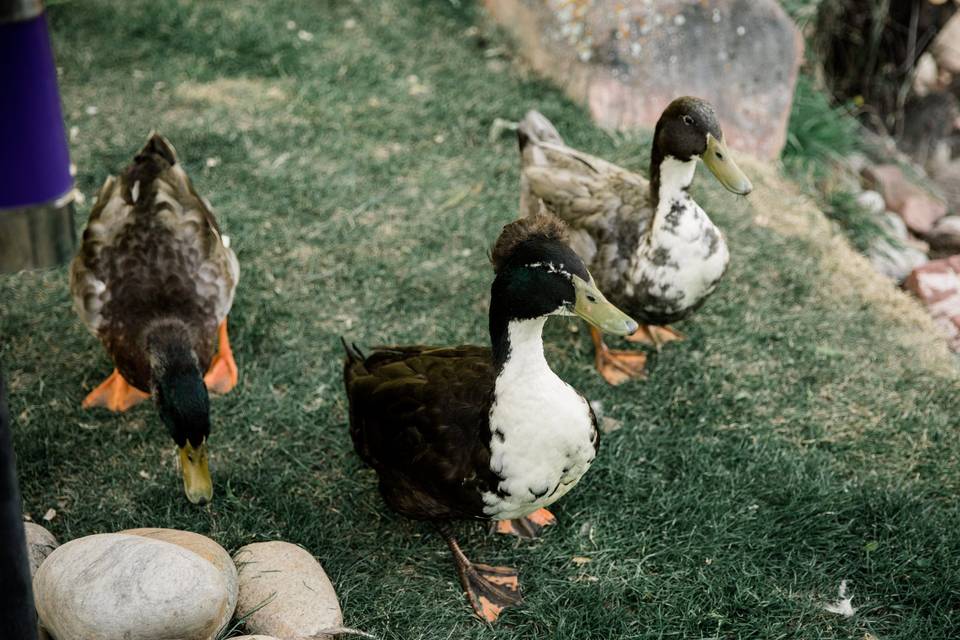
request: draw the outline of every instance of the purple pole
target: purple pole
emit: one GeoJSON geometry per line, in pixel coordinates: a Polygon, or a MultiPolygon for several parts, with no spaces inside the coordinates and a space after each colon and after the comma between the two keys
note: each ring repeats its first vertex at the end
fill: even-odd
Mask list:
{"type": "Polygon", "coordinates": [[[45,17],[39,0],[0,0],[0,271],[11,271],[26,268],[52,266],[70,259],[74,248],[71,193],[72,189],[69,155],[56,78],[56,71],[45,17]]]}

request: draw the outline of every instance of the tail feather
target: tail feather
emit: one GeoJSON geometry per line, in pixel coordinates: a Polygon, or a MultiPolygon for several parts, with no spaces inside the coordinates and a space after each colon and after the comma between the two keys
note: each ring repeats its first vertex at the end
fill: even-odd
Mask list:
{"type": "Polygon", "coordinates": [[[345,338],[341,335],[340,340],[348,359],[352,363],[359,363],[364,361],[366,357],[355,343],[352,342],[348,343],[345,338]]]}
{"type": "Polygon", "coordinates": [[[171,166],[177,163],[177,157],[175,149],[170,141],[156,131],[151,131],[146,143],[137,155],[137,161],[141,161],[141,157],[144,159],[151,157],[160,157],[171,166]]]}
{"type": "Polygon", "coordinates": [[[536,110],[530,110],[520,122],[517,128],[518,142],[521,153],[530,141],[537,143],[542,142],[561,145],[565,143],[556,128],[548,119],[536,110]]]}

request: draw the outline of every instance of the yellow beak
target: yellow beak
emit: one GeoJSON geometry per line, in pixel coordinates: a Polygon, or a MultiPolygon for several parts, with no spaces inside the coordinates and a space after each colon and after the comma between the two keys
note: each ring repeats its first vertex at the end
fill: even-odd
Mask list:
{"type": "Polygon", "coordinates": [[[184,446],[178,448],[180,465],[183,477],[184,491],[189,501],[194,504],[203,505],[211,501],[213,492],[212,481],[209,470],[207,445],[205,440],[200,446],[195,448],[188,441],[184,446]]]}
{"type": "Polygon", "coordinates": [[[606,299],[596,286],[592,278],[587,282],[577,276],[573,276],[576,298],[573,312],[602,331],[615,335],[631,335],[638,329],[638,323],[632,319],[606,299]]]}
{"type": "Polygon", "coordinates": [[[734,161],[727,147],[723,141],[713,137],[712,134],[707,134],[707,149],[703,156],[704,163],[722,185],[731,192],[741,195],[748,195],[753,189],[751,182],[734,161]]]}

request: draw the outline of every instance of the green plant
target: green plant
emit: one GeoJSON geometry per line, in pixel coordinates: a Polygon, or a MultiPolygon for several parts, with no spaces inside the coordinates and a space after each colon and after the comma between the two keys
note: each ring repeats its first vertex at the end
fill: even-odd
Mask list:
{"type": "Polygon", "coordinates": [[[817,172],[825,170],[838,159],[861,149],[861,125],[846,107],[834,105],[828,93],[817,88],[809,76],[802,74],[798,77],[788,125],[787,142],[783,154],[785,162],[811,167],[817,172]]]}

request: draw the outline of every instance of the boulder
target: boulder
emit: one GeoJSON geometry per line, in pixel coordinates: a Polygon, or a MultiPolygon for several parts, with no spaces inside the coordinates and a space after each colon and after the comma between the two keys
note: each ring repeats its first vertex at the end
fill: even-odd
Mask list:
{"type": "Polygon", "coordinates": [[[43,562],[59,545],[58,541],[48,530],[41,526],[32,522],[23,522],[28,553],[31,577],[35,576],[38,568],[43,562]]]}
{"type": "Polygon", "coordinates": [[[229,597],[227,607],[231,612],[235,610],[238,594],[238,577],[236,567],[229,553],[213,540],[205,536],[187,531],[159,528],[140,528],[121,531],[122,534],[135,535],[158,540],[178,545],[200,556],[213,564],[221,574],[229,597]]]}
{"type": "Polygon", "coordinates": [[[34,592],[37,609],[44,627],[58,640],[209,640],[230,620],[229,594],[221,574],[213,564],[181,546],[145,537],[122,534],[98,534],[77,539],[58,547],[42,564],[34,578],[34,592]]]}
{"type": "Polygon", "coordinates": [[[309,552],[294,544],[278,541],[249,544],[240,549],[233,555],[239,571],[239,598],[236,611],[236,618],[245,618],[244,625],[249,632],[291,640],[310,638],[333,637],[322,633],[341,628],[343,619],[339,603],[334,588],[320,565],[309,552]]]}
{"type": "Polygon", "coordinates": [[[960,352],[960,254],[949,258],[932,261],[914,270],[903,285],[922,301],[934,319],[953,351],[960,352]]]}
{"type": "Polygon", "coordinates": [[[483,0],[492,18],[514,36],[521,54],[535,70],[561,86],[573,99],[587,105],[594,120],[605,128],[653,128],[663,109],[677,96],[692,95],[707,99],[716,106],[725,135],[731,147],[771,160],[778,157],[786,141],[786,129],[803,46],[799,32],[776,0],[714,0],[708,3],[691,0],[594,0],[590,2],[545,2],[541,0],[483,0]]]}
{"type": "Polygon", "coordinates": [[[908,181],[899,167],[895,165],[879,165],[865,168],[862,174],[868,188],[878,191],[883,195],[887,208],[897,213],[912,232],[922,235],[928,233],[939,219],[946,215],[947,211],[946,203],[932,196],[918,186],[908,181]]]}

